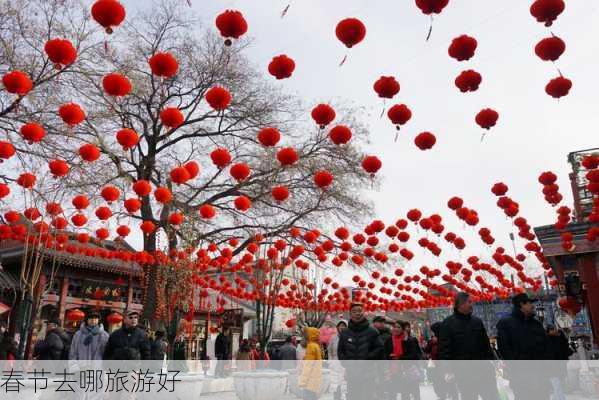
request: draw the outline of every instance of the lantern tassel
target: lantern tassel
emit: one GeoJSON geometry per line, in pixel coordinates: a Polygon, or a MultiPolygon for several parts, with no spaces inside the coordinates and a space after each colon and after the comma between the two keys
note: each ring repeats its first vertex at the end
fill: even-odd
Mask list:
{"type": "Polygon", "coordinates": [[[193,7],[192,6],[191,0],[187,0],[187,3],[189,7],[193,7]]]}
{"type": "Polygon", "coordinates": [[[483,132],[481,136],[481,138],[480,142],[482,143],[485,137],[486,133],[487,132],[483,132]]]}
{"type": "Polygon", "coordinates": [[[431,36],[433,27],[433,15],[431,15],[430,20],[430,24],[427,36],[425,41],[427,41],[428,42],[431,36]]]}
{"type": "Polygon", "coordinates": [[[398,139],[400,130],[399,124],[396,129],[396,133],[394,142],[396,143],[398,139]]]}
{"type": "Polygon", "coordinates": [[[380,115],[379,117],[381,120],[385,112],[386,107],[386,103],[384,99],[383,101],[383,107],[380,115]]]}
{"type": "Polygon", "coordinates": [[[339,65],[339,67],[343,66],[347,59],[347,53],[343,58],[339,65]]]}
{"type": "Polygon", "coordinates": [[[284,9],[281,14],[281,18],[284,18],[286,15],[290,7],[290,4],[288,4],[284,9]]]}

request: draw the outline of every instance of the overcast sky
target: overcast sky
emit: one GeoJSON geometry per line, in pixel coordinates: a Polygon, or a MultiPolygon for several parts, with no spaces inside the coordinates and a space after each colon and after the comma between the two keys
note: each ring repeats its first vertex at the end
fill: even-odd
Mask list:
{"type": "MultiPolygon", "coordinates": [[[[570,95],[558,101],[544,93],[545,83],[558,75],[555,66],[536,57],[533,48],[539,40],[550,35],[550,31],[529,14],[530,1],[451,0],[447,8],[435,19],[431,40],[425,42],[430,19],[423,15],[412,0],[378,1],[341,0],[337,1],[248,1],[219,1],[191,0],[193,8],[208,27],[214,27],[215,16],[227,8],[241,10],[249,24],[248,35],[255,39],[246,52],[250,60],[265,71],[273,55],[286,54],[296,61],[296,69],[292,77],[277,83],[309,104],[336,98],[364,106],[368,111],[372,143],[366,150],[382,159],[382,184],[379,191],[366,193],[375,201],[377,216],[390,223],[412,208],[420,208],[427,215],[438,211],[445,217],[445,225],[459,233],[464,228],[446,207],[447,200],[455,194],[465,199],[465,205],[478,210],[482,226],[489,226],[497,239],[506,239],[511,225],[497,206],[489,188],[497,181],[504,181],[510,188],[509,195],[520,204],[521,213],[533,226],[553,223],[556,213],[543,199],[537,177],[542,171],[551,170],[558,174],[560,188],[567,204],[571,205],[567,157],[568,152],[599,146],[597,128],[599,121],[597,94],[599,87],[599,2],[592,0],[567,1],[567,8],[550,30],[567,42],[566,51],[557,64],[565,76],[574,81],[570,95]],[[398,141],[394,142],[395,130],[386,117],[378,118],[383,104],[371,87],[380,75],[394,75],[401,84],[401,91],[391,103],[403,102],[412,109],[413,117],[402,130],[398,141]],[[368,27],[365,40],[349,51],[335,38],[335,24],[345,17],[358,17],[368,27]],[[466,33],[479,41],[476,54],[471,60],[459,63],[447,55],[447,48],[452,38],[466,33]],[[452,83],[460,71],[473,68],[484,76],[480,89],[476,93],[462,94],[452,83]],[[481,130],[474,122],[475,114],[484,107],[492,107],[500,113],[499,121],[481,144],[481,130]],[[430,151],[422,152],[413,145],[413,137],[421,131],[431,131],[437,136],[437,145],[430,151]],[[284,19],[279,16],[288,3],[290,7],[284,19]],[[337,66],[346,53],[349,57],[344,66],[337,66]]],[[[189,7],[181,0],[181,7],[189,7]]]]}

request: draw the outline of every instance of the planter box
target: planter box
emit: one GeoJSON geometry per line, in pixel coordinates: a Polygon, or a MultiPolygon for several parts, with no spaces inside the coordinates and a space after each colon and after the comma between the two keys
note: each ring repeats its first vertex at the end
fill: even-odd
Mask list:
{"type": "Polygon", "coordinates": [[[286,372],[271,370],[259,370],[261,371],[241,372],[237,372],[233,373],[233,377],[236,394],[239,400],[280,400],[284,394],[289,374],[286,372]]]}

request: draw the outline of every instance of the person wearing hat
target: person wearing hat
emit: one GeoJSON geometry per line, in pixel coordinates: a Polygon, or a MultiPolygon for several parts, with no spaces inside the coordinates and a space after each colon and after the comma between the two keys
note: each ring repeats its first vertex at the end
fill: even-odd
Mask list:
{"type": "Polygon", "coordinates": [[[378,370],[369,363],[364,363],[363,360],[383,360],[385,356],[383,344],[379,337],[379,333],[375,328],[371,326],[364,313],[364,307],[362,303],[352,303],[350,307],[350,320],[347,328],[340,333],[339,343],[337,353],[340,361],[346,372],[347,384],[347,400],[362,400],[372,397],[373,393],[369,392],[372,389],[376,382],[378,370]]]}
{"type": "Polygon", "coordinates": [[[36,344],[34,348],[34,358],[41,360],[67,360],[69,356],[70,342],[70,337],[61,326],[61,321],[57,318],[52,318],[47,321],[45,337],[36,344]]]}
{"type": "Polygon", "coordinates": [[[516,400],[534,398],[549,398],[549,391],[550,385],[549,376],[543,375],[543,364],[537,364],[538,368],[531,367],[531,363],[515,362],[508,362],[516,360],[545,360],[550,358],[550,343],[542,323],[535,318],[535,311],[534,300],[525,293],[519,293],[512,298],[513,309],[511,315],[502,318],[497,324],[498,349],[501,356],[506,362],[507,366],[508,378],[516,400]]]}
{"type": "Polygon", "coordinates": [[[145,332],[138,326],[139,314],[136,310],[128,310],[124,313],[123,326],[113,332],[110,336],[104,352],[103,358],[106,360],[150,360],[151,356],[150,343],[145,332]]]}
{"type": "Polygon", "coordinates": [[[102,360],[105,348],[108,341],[109,335],[100,323],[100,314],[96,311],[92,311],[87,314],[85,322],[82,323],[79,329],[75,334],[70,345],[69,358],[71,368],[75,370],[82,370],[83,369],[79,362],[85,360],[102,360]]]}

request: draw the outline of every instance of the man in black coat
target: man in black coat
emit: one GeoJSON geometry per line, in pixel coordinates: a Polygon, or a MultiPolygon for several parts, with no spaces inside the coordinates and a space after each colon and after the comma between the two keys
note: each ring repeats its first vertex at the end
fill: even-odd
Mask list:
{"type": "Polygon", "coordinates": [[[361,400],[371,398],[376,380],[378,370],[374,366],[373,360],[381,360],[385,359],[383,345],[380,339],[378,331],[370,325],[364,314],[364,309],[362,303],[353,303],[350,307],[350,320],[347,328],[340,333],[338,349],[337,348],[338,357],[346,372],[348,390],[347,397],[348,400],[361,400]]]}
{"type": "Polygon", "coordinates": [[[40,360],[68,360],[68,352],[70,348],[70,336],[60,327],[61,323],[59,319],[50,319],[47,323],[46,330],[47,328],[45,338],[37,343],[34,348],[34,357],[40,360]]]}
{"type": "Polygon", "coordinates": [[[490,361],[494,358],[489,339],[484,325],[480,319],[472,315],[473,307],[469,294],[462,292],[456,295],[453,314],[444,320],[441,326],[439,338],[439,360],[453,360],[451,361],[441,361],[439,366],[445,369],[447,380],[455,379],[463,400],[476,400],[479,396],[486,400],[498,400],[498,396],[494,367],[490,361]]]}
{"type": "Polygon", "coordinates": [[[516,400],[521,400],[533,398],[538,399],[549,398],[550,384],[546,363],[538,362],[533,360],[547,360],[550,356],[550,344],[542,323],[535,318],[535,306],[526,293],[519,293],[512,298],[513,310],[511,315],[503,318],[497,323],[498,345],[499,353],[506,362],[508,378],[516,400]]]}
{"type": "Polygon", "coordinates": [[[292,336],[287,336],[284,343],[278,350],[279,360],[281,361],[280,366],[281,370],[294,369],[296,366],[296,361],[297,351],[295,347],[292,343],[292,336]]]}
{"type": "Polygon", "coordinates": [[[132,310],[125,312],[122,327],[113,332],[110,336],[104,352],[103,358],[106,360],[151,360],[151,347],[145,331],[138,327],[139,315],[137,311],[132,310]]]}
{"type": "Polygon", "coordinates": [[[160,371],[164,364],[164,359],[168,348],[168,344],[164,337],[165,333],[158,329],[155,333],[155,337],[151,344],[151,359],[157,361],[153,364],[156,371],[160,371]]]}
{"type": "Polygon", "coordinates": [[[215,370],[215,377],[224,377],[224,369],[226,361],[224,361],[229,359],[229,345],[230,345],[228,336],[225,334],[224,329],[221,329],[215,341],[215,355],[217,359],[217,364],[215,370]]]}

